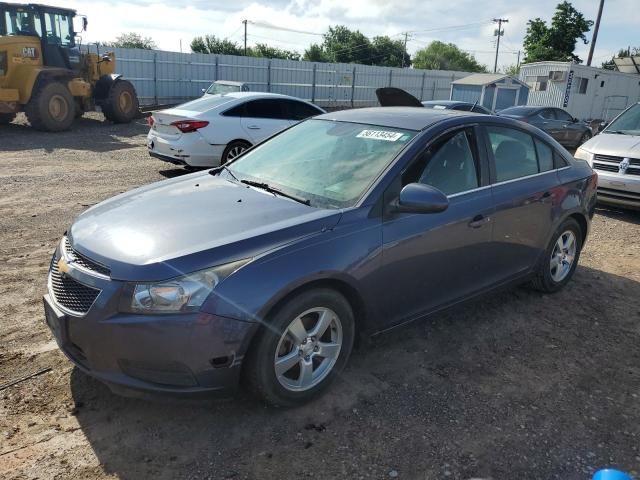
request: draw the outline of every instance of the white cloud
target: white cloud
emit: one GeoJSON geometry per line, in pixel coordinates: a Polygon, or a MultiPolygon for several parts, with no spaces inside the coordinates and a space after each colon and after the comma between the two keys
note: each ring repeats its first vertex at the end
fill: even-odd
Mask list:
{"type": "MultiPolygon", "coordinates": [[[[362,32],[369,37],[377,35],[395,35],[400,38],[403,31],[415,31],[408,46],[410,52],[414,52],[433,39],[456,43],[463,49],[474,51],[477,59],[488,66],[493,66],[494,32],[495,26],[489,21],[496,17],[509,18],[501,43],[502,51],[498,64],[504,66],[515,63],[517,56],[511,52],[521,49],[527,21],[538,16],[549,21],[559,0],[541,0],[534,2],[523,0],[496,0],[492,1],[464,0],[449,1],[435,0],[228,0],[195,0],[182,4],[167,0],[153,2],[149,0],[111,1],[48,0],[47,3],[76,9],[89,17],[89,29],[83,36],[85,42],[109,40],[124,32],[134,31],[153,38],[161,49],[179,51],[181,40],[183,51],[188,51],[192,37],[209,33],[241,43],[243,32],[242,19],[247,19],[304,31],[323,32],[331,25],[342,24],[362,32]],[[465,28],[449,29],[443,27],[469,25],[465,28]]],[[[634,43],[637,31],[636,22],[637,0],[618,0],[606,3],[594,63],[596,65],[621,48],[634,43]]],[[[321,37],[268,29],[249,23],[249,43],[266,42],[284,48],[302,51],[311,43],[320,41],[321,37]]],[[[574,0],[573,5],[590,19],[594,19],[597,11],[597,2],[589,0],[574,0]]],[[[589,47],[579,43],[575,52],[582,58],[586,58],[589,47]]]]}

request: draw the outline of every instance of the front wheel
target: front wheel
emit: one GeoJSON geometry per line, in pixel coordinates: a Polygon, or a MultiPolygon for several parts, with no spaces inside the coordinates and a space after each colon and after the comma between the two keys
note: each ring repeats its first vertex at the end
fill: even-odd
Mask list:
{"type": "Polygon", "coordinates": [[[289,300],[268,320],[248,353],[245,377],[249,389],[268,403],[281,406],[292,406],[301,404],[319,395],[346,363],[351,352],[354,339],[354,323],[353,312],[347,300],[338,292],[327,289],[314,289],[302,293],[289,300]]]}
{"type": "Polygon", "coordinates": [[[574,218],[569,218],[562,223],[554,234],[539,264],[534,278],[532,282],[534,288],[547,293],[551,293],[556,292],[563,288],[571,279],[577,266],[582,246],[582,231],[580,226],[574,218]]]}
{"type": "Polygon", "coordinates": [[[107,119],[115,123],[129,123],[138,115],[139,109],[139,101],[134,87],[129,81],[123,80],[117,80],[113,85],[110,90],[106,100],[103,106],[103,113],[107,119]]]}

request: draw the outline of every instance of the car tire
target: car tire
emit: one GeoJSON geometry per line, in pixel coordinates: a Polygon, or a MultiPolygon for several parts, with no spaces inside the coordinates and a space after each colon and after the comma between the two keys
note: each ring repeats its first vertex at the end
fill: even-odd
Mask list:
{"type": "Polygon", "coordinates": [[[353,311],[348,301],[339,293],[331,289],[320,288],[305,291],[292,297],[267,318],[265,324],[250,347],[246,360],[244,379],[249,390],[267,403],[276,406],[294,406],[303,404],[323,392],[348,361],[354,343],[355,327],[353,311]]]}
{"type": "Polygon", "coordinates": [[[239,140],[233,141],[228,144],[223,153],[220,164],[222,165],[227,163],[231,161],[248,149],[252,147],[250,143],[244,141],[239,140]]]}
{"type": "Polygon", "coordinates": [[[75,112],[75,105],[73,97],[67,87],[62,82],[45,83],[37,89],[25,107],[25,113],[32,127],[41,131],[57,132],[67,130],[70,128],[74,120],[75,112]]]}
{"type": "Polygon", "coordinates": [[[567,218],[557,229],[551,239],[537,267],[535,275],[532,281],[532,285],[535,289],[547,293],[553,293],[562,289],[572,278],[578,263],[582,247],[583,232],[577,221],[572,218],[567,218]]]}
{"type": "Polygon", "coordinates": [[[139,114],[139,101],[134,86],[129,81],[119,79],[114,83],[109,92],[107,97],[102,106],[103,113],[106,119],[115,123],[128,123],[135,119],[139,114]]]}

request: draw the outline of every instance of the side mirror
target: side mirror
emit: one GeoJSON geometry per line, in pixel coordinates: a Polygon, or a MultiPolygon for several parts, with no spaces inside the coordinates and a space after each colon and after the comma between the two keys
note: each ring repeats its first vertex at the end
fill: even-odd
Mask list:
{"type": "Polygon", "coordinates": [[[577,118],[573,117],[572,120],[573,123],[578,123],[579,121],[577,118]]]}
{"type": "Polygon", "coordinates": [[[207,91],[206,90],[205,88],[202,88],[201,91],[203,94],[207,91]]]}
{"type": "Polygon", "coordinates": [[[88,22],[87,17],[82,17],[82,31],[86,31],[87,30],[88,22]]]}
{"type": "Polygon", "coordinates": [[[445,194],[439,190],[429,185],[418,183],[412,183],[403,187],[397,200],[393,202],[392,209],[397,212],[410,213],[438,213],[447,209],[449,205],[449,201],[445,194]]]}
{"type": "Polygon", "coordinates": [[[111,62],[112,60],[112,59],[110,55],[103,55],[102,58],[102,62],[111,62]]]}

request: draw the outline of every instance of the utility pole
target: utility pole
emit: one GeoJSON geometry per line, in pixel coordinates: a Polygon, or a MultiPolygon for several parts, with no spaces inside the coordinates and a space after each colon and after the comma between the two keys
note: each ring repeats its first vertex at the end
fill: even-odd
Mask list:
{"type": "Polygon", "coordinates": [[[405,66],[405,62],[406,50],[407,46],[408,32],[405,32],[404,43],[404,47],[402,55],[402,68],[406,67],[405,66]]]}
{"type": "Polygon", "coordinates": [[[521,52],[522,51],[518,50],[517,55],[517,63],[516,70],[520,71],[519,70],[520,64],[520,58],[521,52]]]}
{"type": "Polygon", "coordinates": [[[600,0],[599,8],[593,34],[586,66],[591,66],[594,51],[597,39],[601,18],[604,4],[604,0],[600,0]]]}
{"type": "Polygon", "coordinates": [[[494,36],[497,36],[496,53],[495,58],[494,69],[494,73],[498,72],[497,71],[497,67],[499,51],[500,41],[500,37],[505,33],[502,29],[502,23],[508,23],[508,19],[497,18],[499,19],[493,19],[493,23],[498,23],[498,29],[494,31],[494,36]]]}
{"type": "Polygon", "coordinates": [[[244,25],[244,56],[248,55],[247,54],[247,21],[245,18],[242,22],[244,25]]]}

